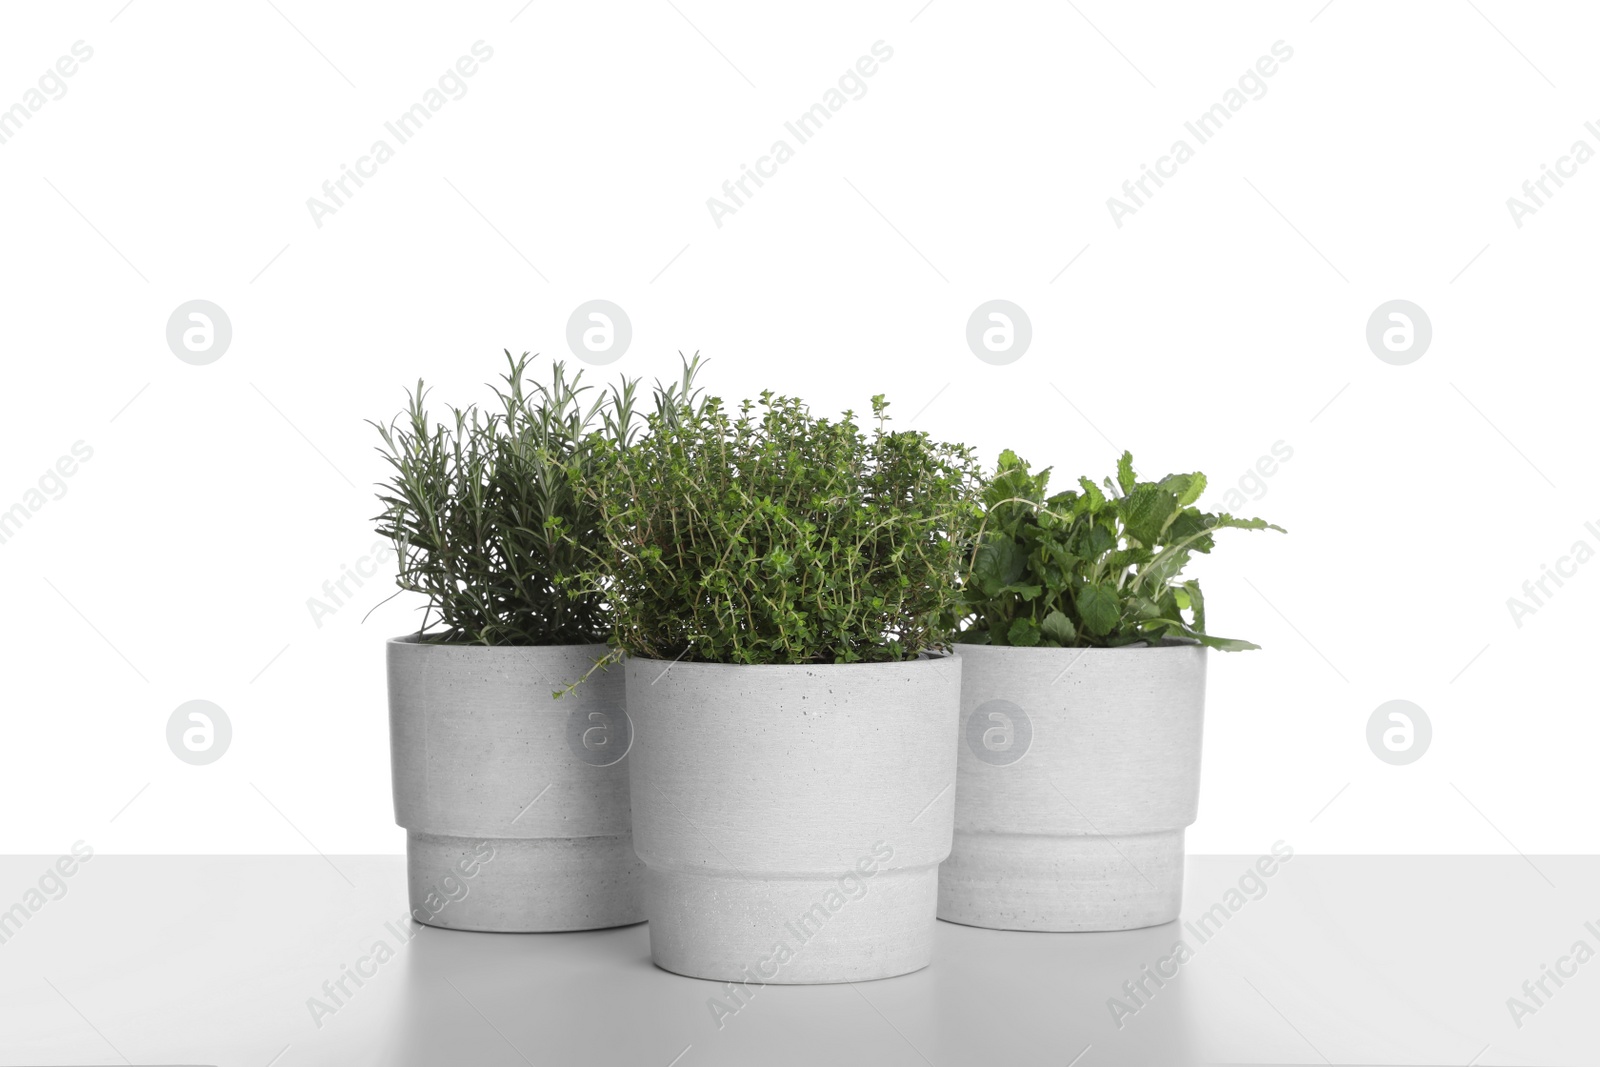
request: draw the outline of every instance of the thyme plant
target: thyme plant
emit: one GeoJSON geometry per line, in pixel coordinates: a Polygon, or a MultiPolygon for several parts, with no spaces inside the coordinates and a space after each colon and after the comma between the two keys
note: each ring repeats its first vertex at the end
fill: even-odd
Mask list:
{"type": "Polygon", "coordinates": [[[507,350],[508,371],[494,389],[493,407],[448,408],[449,417],[434,422],[426,410],[427,390],[421,380],[409,395],[406,410],[387,424],[372,423],[382,438],[381,452],[392,471],[378,495],[384,510],[375,518],[377,533],[392,540],[398,557],[398,586],[427,598],[418,634],[430,641],[488,645],[552,645],[603,641],[612,626],[602,594],[577,580],[589,560],[583,545],[599,536],[599,505],[583,488],[607,434],[628,424],[635,382],[625,382],[589,399],[579,371],[569,376],[562,362],[552,363],[548,384],[528,380],[529,355],[514,358],[507,350]]]}
{"type": "Polygon", "coordinates": [[[880,394],[871,401],[876,428],[865,433],[849,410],[836,420],[815,416],[801,400],[768,392],[733,409],[694,386],[699,358],[685,362],[681,380],[658,388],[638,440],[615,428],[600,444],[591,499],[601,514],[594,588],[604,588],[614,611],[614,646],[627,653],[655,659],[747,664],[816,664],[903,660],[948,644],[960,617],[959,578],[977,530],[979,470],[968,447],[932,441],[925,433],[888,430],[888,403],[880,394]]]}

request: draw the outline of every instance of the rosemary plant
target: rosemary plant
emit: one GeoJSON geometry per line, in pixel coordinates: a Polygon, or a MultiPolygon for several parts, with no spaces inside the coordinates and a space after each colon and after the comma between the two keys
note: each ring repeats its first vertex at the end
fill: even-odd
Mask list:
{"type": "Polygon", "coordinates": [[[387,424],[375,423],[391,473],[381,488],[377,532],[393,541],[398,559],[398,586],[427,598],[418,635],[429,641],[489,645],[555,645],[602,641],[612,628],[602,593],[577,581],[589,558],[583,546],[600,536],[600,507],[585,487],[604,443],[625,444],[607,433],[626,433],[635,383],[626,381],[588,399],[580,370],[569,377],[563,362],[552,363],[548,384],[528,381],[529,356],[514,357],[507,351],[508,371],[494,388],[496,402],[491,408],[449,408],[449,418],[434,422],[426,411],[427,389],[419,379],[403,413],[387,424]]]}

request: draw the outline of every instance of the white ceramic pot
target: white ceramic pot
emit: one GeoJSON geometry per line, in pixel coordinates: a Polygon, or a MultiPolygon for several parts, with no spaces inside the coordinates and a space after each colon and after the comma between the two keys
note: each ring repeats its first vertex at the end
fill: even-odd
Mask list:
{"type": "Polygon", "coordinates": [[[881,978],[921,969],[930,961],[937,899],[937,870],[950,849],[961,663],[954,655],[903,662],[835,665],[730,665],[629,659],[625,666],[629,706],[637,739],[630,762],[636,851],[646,867],[646,902],[653,960],[669,972],[745,985],[841,982],[881,978]]]}
{"type": "Polygon", "coordinates": [[[641,870],[632,849],[627,755],[631,737],[620,670],[600,671],[559,701],[551,694],[581,677],[606,650],[604,645],[490,647],[425,643],[408,636],[387,642],[387,661],[395,821],[407,830],[408,875],[413,918],[422,923],[454,929],[514,932],[579,930],[642,922],[641,870]]]}
{"type": "Polygon", "coordinates": [[[1161,924],[1177,918],[1181,904],[1185,829],[1197,816],[1206,661],[1206,649],[1192,644],[1106,649],[1040,649],[958,644],[963,670],[954,846],[940,873],[939,918],[958,923],[997,929],[1052,931],[1122,930],[1161,924]]]}

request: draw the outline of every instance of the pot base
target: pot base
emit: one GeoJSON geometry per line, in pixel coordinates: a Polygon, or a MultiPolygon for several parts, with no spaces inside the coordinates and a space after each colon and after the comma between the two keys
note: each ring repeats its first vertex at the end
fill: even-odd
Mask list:
{"type": "Polygon", "coordinates": [[[631,834],[592,837],[491,839],[408,833],[407,852],[411,913],[416,922],[447,929],[493,932],[552,932],[597,929],[635,924],[645,919],[640,890],[640,864],[633,851],[631,834]]]}
{"type": "Polygon", "coordinates": [[[938,918],[959,924],[992,929],[1031,931],[1116,931],[1159,925],[1177,919],[1181,908],[1185,830],[1181,829],[1132,835],[1039,835],[956,832],[952,852],[939,871],[938,918]]]}
{"type": "Polygon", "coordinates": [[[931,960],[937,895],[938,866],[883,869],[864,879],[801,875],[713,874],[646,868],[652,959],[662,969],[690,977],[745,984],[753,991],[763,984],[820,984],[875,980],[909,973],[926,967],[931,960]]]}

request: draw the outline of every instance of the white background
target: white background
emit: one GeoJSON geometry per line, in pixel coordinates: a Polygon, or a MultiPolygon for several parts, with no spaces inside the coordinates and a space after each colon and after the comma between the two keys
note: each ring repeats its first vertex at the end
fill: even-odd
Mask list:
{"type": "Polygon", "coordinates": [[[306,600],[370,550],[379,462],[367,418],[389,418],[419,375],[451,403],[481,400],[507,349],[565,356],[565,322],[579,302],[605,297],[632,316],[632,349],[592,377],[670,375],[681,350],[709,357],[706,385],[732,399],[770,386],[833,412],[884,391],[915,428],[1098,479],[1128,447],[1145,475],[1205,470],[1211,506],[1280,440],[1294,451],[1245,510],[1283,524],[1290,535],[1234,533],[1202,565],[1215,632],[1258,640],[1265,651],[1212,657],[1198,851],[1260,851],[1282,837],[1304,852],[1596,852],[1593,617],[1600,563],[1587,565],[1519,628],[1505,603],[1600,520],[1592,470],[1594,243],[1600,162],[1589,164],[1518,229],[1505,202],[1600,119],[1594,12],[1583,4],[1346,1],[1212,5],[816,3],[786,7],[683,0],[609,4],[333,5],[109,0],[83,5],[8,5],[0,16],[0,108],[12,105],[79,39],[94,55],[0,150],[4,388],[0,510],[15,504],[80,439],[94,455],[0,552],[4,680],[0,852],[61,852],[79,837],[106,852],[399,852],[390,804],[382,643],[415,617],[375,581],[318,628],[306,600]],[[1138,213],[1114,225],[1105,201],[1158,156],[1280,39],[1294,56],[1138,213]],[[880,39],[894,56],[744,207],[716,227],[705,201],[759,156],[880,39]],[[494,57],[320,229],[305,205],[480,40],[494,57]],[[1016,301],[1032,318],[1033,346],[1008,367],[980,363],[963,338],[972,309],[992,297],[1016,301]],[[184,765],[165,746],[167,716],[194,698],[216,701],[233,720],[232,748],[212,766],[184,765]],[[1433,320],[1433,346],[1410,366],[1381,363],[1364,341],[1367,316],[1396,297],[1418,302],[1433,320]],[[1420,762],[1393,768],[1367,750],[1367,717],[1393,697],[1425,708],[1435,737],[1420,762]],[[196,297],[224,307],[235,336],[217,363],[190,367],[166,347],[167,316],[196,297]]]}

